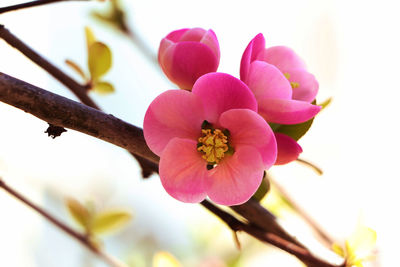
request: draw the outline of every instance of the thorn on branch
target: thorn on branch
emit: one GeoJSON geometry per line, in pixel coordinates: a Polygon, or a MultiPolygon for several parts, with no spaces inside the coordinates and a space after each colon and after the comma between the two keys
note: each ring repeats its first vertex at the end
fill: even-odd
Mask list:
{"type": "Polygon", "coordinates": [[[68,131],[65,128],[51,124],[49,122],[49,127],[47,129],[44,133],[47,133],[49,137],[52,137],[54,139],[59,136],[61,136],[62,133],[68,131]]]}

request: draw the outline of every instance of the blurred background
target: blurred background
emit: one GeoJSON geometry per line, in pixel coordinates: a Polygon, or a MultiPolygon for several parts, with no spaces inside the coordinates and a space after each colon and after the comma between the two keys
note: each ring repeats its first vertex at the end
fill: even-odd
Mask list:
{"type": "MultiPolygon", "coordinates": [[[[333,97],[332,104],[317,116],[311,129],[299,142],[304,150],[300,157],[320,166],[325,173],[320,177],[311,169],[296,162],[272,168],[269,174],[314,221],[335,240],[341,242],[352,233],[359,220],[376,231],[378,236],[375,260],[366,266],[393,266],[397,263],[400,220],[395,205],[400,202],[398,164],[400,147],[398,136],[400,83],[399,78],[400,47],[398,1],[319,1],[315,0],[255,1],[150,1],[120,0],[121,6],[136,40],[94,17],[93,12],[105,13],[111,8],[108,2],[68,2],[31,8],[0,15],[0,23],[61,69],[82,83],[81,78],[64,63],[66,58],[86,67],[87,56],[84,27],[89,26],[99,40],[107,44],[113,52],[113,67],[104,78],[115,86],[116,92],[105,97],[91,92],[91,96],[107,112],[141,127],[146,109],[152,100],[163,91],[175,88],[137,44],[138,39],[152,53],[156,54],[160,40],[172,30],[189,27],[212,28],[217,35],[221,49],[220,71],[239,77],[240,58],[249,41],[260,32],[264,34],[268,46],[285,45],[294,49],[303,59],[320,84],[318,102],[333,97]]],[[[181,203],[170,197],[161,186],[157,175],[143,181],[137,162],[127,152],[117,147],[71,130],[54,140],[45,135],[46,123],[10,106],[0,103],[0,175],[10,185],[73,227],[79,229],[65,208],[65,197],[72,197],[82,202],[89,202],[103,209],[118,207],[126,208],[134,215],[127,227],[102,237],[106,250],[133,266],[152,266],[155,255],[161,251],[169,252],[184,266],[302,266],[294,257],[239,234],[242,250],[235,248],[231,231],[214,216],[199,205],[181,203]]],[[[0,192],[0,265],[19,267],[50,266],[106,266],[83,247],[28,208],[4,192],[0,192]]],[[[69,98],[76,99],[66,88],[4,41],[0,41],[0,71],[69,98]]],[[[317,242],[310,228],[286,203],[279,194],[264,198],[263,203],[276,213],[284,226],[322,256],[335,262],[338,258],[317,242]]],[[[2,0],[1,6],[16,4],[24,1],[2,0]]]]}

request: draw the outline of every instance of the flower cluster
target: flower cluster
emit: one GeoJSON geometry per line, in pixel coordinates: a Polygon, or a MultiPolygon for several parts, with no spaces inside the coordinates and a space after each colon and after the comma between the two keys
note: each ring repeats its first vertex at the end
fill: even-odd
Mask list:
{"type": "Polygon", "coordinates": [[[245,202],[255,193],[261,182],[265,170],[276,164],[284,164],[296,159],[302,150],[295,140],[287,135],[273,131],[268,123],[295,125],[312,119],[319,111],[320,107],[312,104],[318,89],[318,84],[313,75],[307,72],[303,61],[288,47],[273,47],[266,49],[264,37],[260,34],[251,41],[243,53],[240,68],[240,80],[226,73],[216,72],[220,58],[219,43],[213,30],[194,28],[174,31],[161,40],[159,51],[158,60],[166,76],[183,90],[169,90],[161,94],[150,105],[144,118],[144,135],[149,148],[160,157],[159,172],[162,185],[171,196],[181,201],[193,203],[202,201],[207,196],[216,203],[226,205],[237,205],[245,202]]]}

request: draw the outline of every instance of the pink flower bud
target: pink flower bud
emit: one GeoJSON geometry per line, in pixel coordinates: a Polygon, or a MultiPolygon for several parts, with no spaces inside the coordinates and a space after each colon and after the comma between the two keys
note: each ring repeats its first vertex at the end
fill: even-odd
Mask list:
{"type": "Polygon", "coordinates": [[[158,54],[158,61],[163,71],[170,80],[182,89],[191,90],[194,84],[199,77],[207,73],[216,71],[219,65],[220,55],[219,43],[215,34],[211,29],[207,31],[201,28],[194,28],[190,29],[183,29],[174,31],[169,34],[161,41],[158,54]]]}

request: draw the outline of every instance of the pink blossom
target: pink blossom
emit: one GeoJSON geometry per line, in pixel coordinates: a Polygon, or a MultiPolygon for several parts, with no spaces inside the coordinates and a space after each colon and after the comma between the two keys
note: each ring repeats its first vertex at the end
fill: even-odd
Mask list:
{"type": "Polygon", "coordinates": [[[174,31],[169,34],[161,41],[158,54],[158,60],[162,69],[168,78],[182,89],[191,90],[196,80],[201,76],[207,73],[216,71],[219,65],[220,55],[219,43],[215,34],[211,29],[207,31],[201,28],[194,28],[190,29],[183,29],[174,31]]]}
{"type": "MultiPolygon", "coordinates": [[[[304,62],[289,47],[279,46],[265,48],[265,40],[262,34],[258,34],[249,44],[243,54],[241,62],[240,74],[241,80],[245,82],[253,92],[257,100],[259,108],[258,113],[268,122],[283,124],[296,124],[304,122],[311,119],[320,111],[321,107],[310,104],[315,98],[318,91],[318,84],[313,75],[307,72],[304,62]]],[[[284,164],[296,159],[302,150],[295,140],[280,133],[276,138],[278,145],[278,155],[277,164],[284,164]]]]}
{"type": "Polygon", "coordinates": [[[273,132],[264,119],[257,114],[257,105],[255,97],[244,83],[230,75],[222,73],[209,73],[199,78],[194,85],[192,92],[181,90],[169,90],[158,96],[150,105],[146,113],[144,121],[144,134],[147,144],[154,153],[160,156],[159,172],[162,185],[171,196],[183,202],[200,202],[208,195],[210,199],[219,204],[228,205],[237,205],[245,202],[254,194],[261,182],[263,175],[263,171],[273,165],[276,159],[277,148],[273,132]]]}

